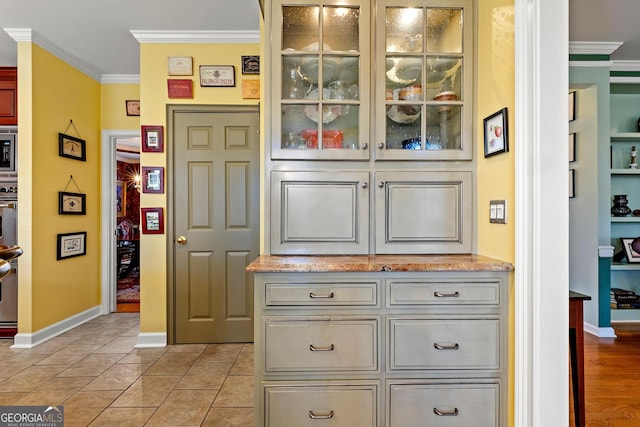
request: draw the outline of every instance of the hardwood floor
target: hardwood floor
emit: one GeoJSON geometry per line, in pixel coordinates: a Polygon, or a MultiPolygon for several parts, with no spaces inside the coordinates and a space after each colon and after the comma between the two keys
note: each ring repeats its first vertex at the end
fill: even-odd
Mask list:
{"type": "MultiPolygon", "coordinates": [[[[640,388],[637,383],[640,378],[640,323],[620,323],[614,325],[617,338],[601,338],[585,333],[585,418],[587,427],[602,427],[606,426],[625,427],[636,427],[640,425],[640,388]]],[[[571,404],[570,411],[570,426],[574,426],[573,415],[573,408],[571,404]]]]}

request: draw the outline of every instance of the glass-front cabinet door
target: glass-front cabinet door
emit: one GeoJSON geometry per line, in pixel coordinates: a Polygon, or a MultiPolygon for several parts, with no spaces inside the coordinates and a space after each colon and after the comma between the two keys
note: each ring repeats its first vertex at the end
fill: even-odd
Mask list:
{"type": "Polygon", "coordinates": [[[370,10],[368,1],[329,1],[315,2],[294,0],[280,3],[274,10],[271,74],[276,81],[266,83],[272,86],[272,114],[271,157],[277,159],[369,159],[369,132],[368,119],[370,103],[369,92],[369,30],[370,10]]]}
{"type": "Polygon", "coordinates": [[[411,6],[397,0],[380,0],[377,4],[375,41],[376,61],[375,143],[376,159],[399,160],[468,160],[472,158],[472,49],[472,5],[470,0],[428,0],[411,2],[411,6]]]}

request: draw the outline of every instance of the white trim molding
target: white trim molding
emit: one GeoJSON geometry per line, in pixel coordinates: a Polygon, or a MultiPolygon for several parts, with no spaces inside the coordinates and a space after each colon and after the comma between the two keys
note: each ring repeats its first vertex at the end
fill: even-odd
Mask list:
{"type": "Polygon", "coordinates": [[[636,60],[613,60],[611,67],[611,71],[628,72],[640,72],[640,61],[636,60]]]}
{"type": "Polygon", "coordinates": [[[592,55],[610,55],[621,46],[624,42],[603,42],[581,41],[573,41],[569,43],[569,54],[592,55]]]}
{"type": "Polygon", "coordinates": [[[165,347],[167,344],[167,333],[139,333],[137,339],[137,343],[134,348],[150,348],[165,347]]]}
{"type": "Polygon", "coordinates": [[[30,349],[63,333],[79,326],[101,315],[101,306],[96,306],[92,308],[51,325],[34,333],[18,333],[14,338],[14,344],[9,348],[16,349],[30,349]]]}
{"type": "Polygon", "coordinates": [[[103,74],[101,78],[101,84],[140,84],[140,74],[134,74],[103,74]]]}
{"type": "Polygon", "coordinates": [[[260,43],[260,31],[164,31],[142,30],[129,30],[139,43],[234,43],[260,43]]]}

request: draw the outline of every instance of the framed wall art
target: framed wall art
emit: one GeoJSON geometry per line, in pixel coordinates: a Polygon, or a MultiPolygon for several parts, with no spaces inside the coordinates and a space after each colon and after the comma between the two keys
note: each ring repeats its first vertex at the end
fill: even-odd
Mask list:
{"type": "Polygon", "coordinates": [[[116,183],[116,211],[117,217],[124,217],[126,214],[126,185],[121,181],[119,179],[116,183]]]}
{"type": "Polygon", "coordinates": [[[86,161],[86,144],[85,140],[61,133],[59,133],[59,156],[82,161],[86,161]]]}
{"type": "Polygon", "coordinates": [[[143,193],[164,193],[164,167],[142,167],[141,171],[142,173],[142,189],[143,193]]]}
{"type": "Polygon", "coordinates": [[[218,66],[214,65],[200,65],[200,87],[235,87],[235,67],[230,65],[222,65],[218,66]]]}
{"type": "Polygon", "coordinates": [[[640,263],[640,253],[636,252],[632,247],[632,243],[635,238],[621,238],[620,240],[626,256],[628,263],[640,263]]]}
{"type": "Polygon", "coordinates": [[[568,179],[569,181],[569,185],[568,189],[569,193],[569,198],[575,198],[575,170],[570,168],[569,173],[568,179]]]}
{"type": "Polygon", "coordinates": [[[241,56],[242,66],[242,74],[260,74],[260,56],[241,56]]]}
{"type": "Polygon", "coordinates": [[[63,192],[59,192],[59,214],[76,215],[86,215],[86,195],[81,193],[63,192]]]}
{"type": "Polygon", "coordinates": [[[163,126],[152,126],[146,125],[141,127],[142,135],[142,143],[141,150],[144,152],[164,152],[164,137],[163,126]]]}
{"type": "Polygon", "coordinates": [[[141,208],[141,216],[142,230],[143,234],[164,234],[164,225],[163,208],[141,208]]]}
{"type": "Polygon", "coordinates": [[[172,76],[193,76],[193,58],[190,56],[169,56],[168,59],[168,74],[172,76]]]}
{"type": "Polygon", "coordinates": [[[140,116],[140,100],[126,100],[125,103],[126,111],[126,115],[129,116],[140,116]]]}
{"type": "Polygon", "coordinates": [[[568,162],[574,162],[576,159],[576,134],[574,133],[570,133],[572,134],[569,134],[568,146],[569,150],[569,158],[568,162]]]}
{"type": "Polygon", "coordinates": [[[86,240],[87,232],[76,232],[72,233],[57,234],[57,260],[86,255],[86,240]]]}
{"type": "Polygon", "coordinates": [[[569,121],[573,121],[576,118],[575,114],[576,100],[576,96],[575,92],[569,92],[569,100],[568,107],[569,117],[569,121]]]}
{"type": "Polygon", "coordinates": [[[508,129],[507,125],[508,121],[507,112],[507,108],[504,108],[483,119],[484,127],[484,158],[489,157],[504,152],[508,152],[508,129]]]}

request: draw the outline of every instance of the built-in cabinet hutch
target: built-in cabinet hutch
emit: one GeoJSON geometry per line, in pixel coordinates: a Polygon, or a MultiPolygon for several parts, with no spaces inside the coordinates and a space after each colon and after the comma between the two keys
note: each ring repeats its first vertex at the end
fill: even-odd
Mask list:
{"type": "Polygon", "coordinates": [[[265,159],[265,254],[247,268],[255,274],[256,426],[288,425],[373,426],[451,425],[507,425],[507,277],[512,265],[475,255],[475,168],[473,135],[474,9],[473,0],[347,0],[277,0],[265,2],[265,159]]]}

